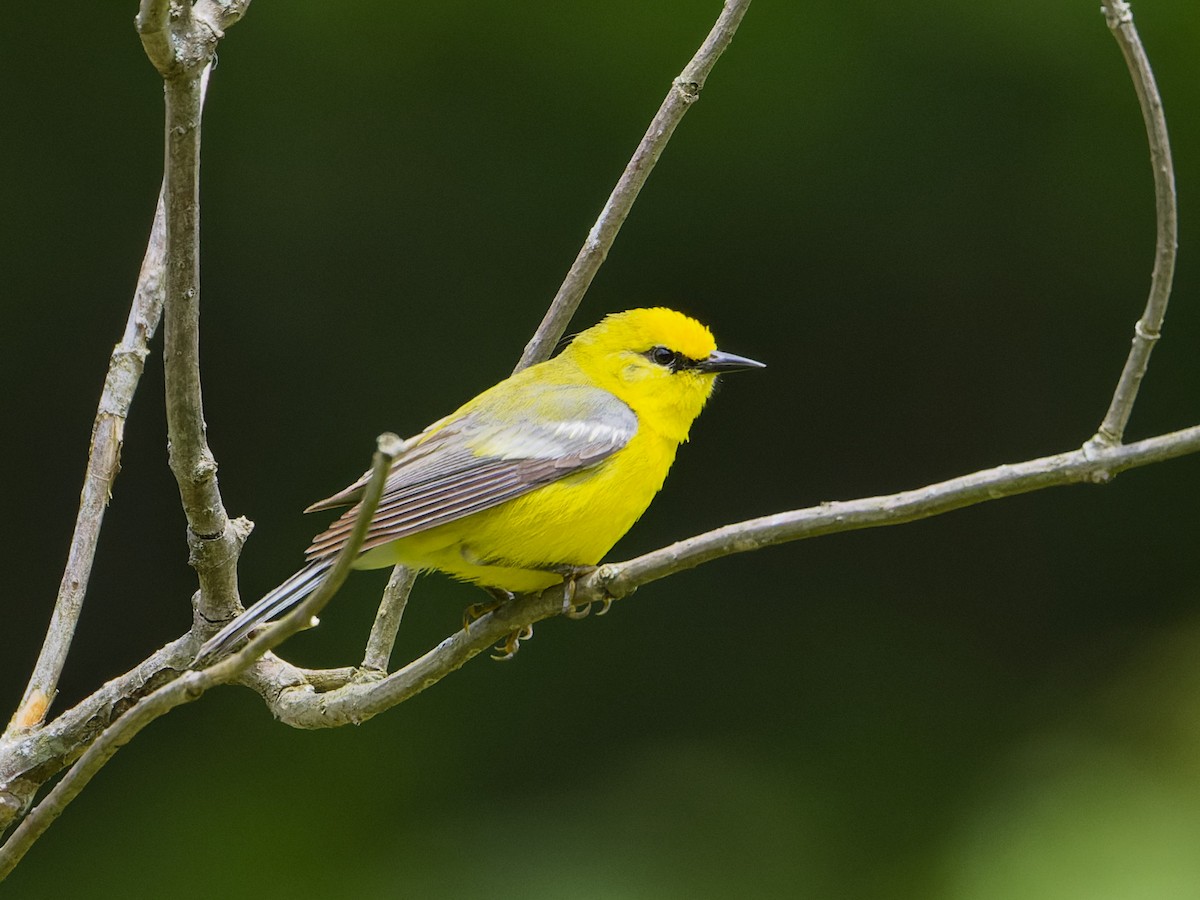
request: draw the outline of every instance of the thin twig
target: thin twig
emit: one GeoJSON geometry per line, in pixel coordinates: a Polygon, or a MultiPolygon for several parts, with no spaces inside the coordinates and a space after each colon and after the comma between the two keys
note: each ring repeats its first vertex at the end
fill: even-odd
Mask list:
{"type": "Polygon", "coordinates": [[[1150,150],[1155,188],[1157,240],[1151,286],[1144,312],[1135,325],[1132,345],[1108,410],[1092,442],[1099,445],[1121,443],[1153,348],[1160,336],[1171,290],[1176,258],[1178,227],[1174,171],[1163,106],[1149,61],[1135,26],[1129,4],[1123,0],[1103,0],[1103,9],[1109,26],[1120,47],[1133,81],[1143,116],[1150,150]]]}
{"type": "MultiPolygon", "coordinates": [[[[577,604],[624,598],[639,586],[728,555],[822,535],[914,521],[983,502],[1050,487],[1081,483],[1105,483],[1121,471],[1200,451],[1200,425],[1135,443],[1106,448],[1085,448],[1012,465],[1004,465],[910,491],[790,511],[725,526],[621,563],[606,564],[576,583],[572,603],[577,604]]],[[[418,659],[385,678],[368,683],[353,683],[321,695],[310,690],[281,690],[271,712],[283,722],[298,728],[322,728],[362,722],[430,687],[507,634],[563,612],[563,589],[557,585],[536,596],[520,597],[451,636],[418,659]]]]}
{"type": "Polygon", "coordinates": [[[604,260],[641,189],[678,124],[692,104],[697,100],[708,76],[722,53],[728,46],[749,5],[750,0],[726,0],[722,12],[699,50],[676,79],[617,183],[533,337],[527,345],[516,367],[517,371],[549,358],[604,260]]]}
{"type": "Polygon", "coordinates": [[[406,567],[397,564],[393,569],[381,600],[365,650],[362,668],[373,671],[386,672],[401,622],[417,573],[406,567]]]}
{"type": "Polygon", "coordinates": [[[7,876],[36,841],[115,753],[151,722],[178,706],[196,700],[211,688],[238,678],[265,653],[305,627],[334,595],[349,573],[366,534],[382,493],[391,461],[403,444],[394,434],[381,435],[373,462],[371,478],[366,486],[358,514],[346,544],[318,590],[282,619],[266,628],[238,652],[201,671],[189,671],[143,698],[105,730],[47,795],[18,826],[0,850],[0,880],[7,876]]]}
{"type": "Polygon", "coordinates": [[[165,176],[167,264],[164,316],[164,373],[166,392],[169,462],[177,483],[188,524],[189,561],[196,570],[201,585],[197,614],[211,622],[227,620],[240,611],[236,565],[242,544],[252,525],[246,520],[229,520],[218,486],[216,462],[207,442],[201,390],[199,353],[200,268],[199,263],[200,231],[199,184],[202,97],[207,66],[201,69],[182,68],[165,78],[166,116],[166,169],[165,176]]]}
{"type": "Polygon", "coordinates": [[[65,567],[45,640],[21,701],[9,724],[9,731],[17,734],[41,724],[56,693],[58,680],[65,665],[86,593],[104,516],[119,468],[125,423],[149,352],[148,343],[158,326],[163,307],[163,269],[165,230],[163,196],[160,192],[151,231],[122,340],[114,347],[94,423],[79,507],[65,567]]]}

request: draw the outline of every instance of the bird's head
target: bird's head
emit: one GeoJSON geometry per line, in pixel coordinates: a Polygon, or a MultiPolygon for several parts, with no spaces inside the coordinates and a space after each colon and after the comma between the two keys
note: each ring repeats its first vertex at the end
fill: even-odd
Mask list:
{"type": "Polygon", "coordinates": [[[596,384],[624,400],[644,423],[677,440],[686,440],[688,430],[711,394],[717,376],[724,372],[763,367],[762,363],[718,350],[710,330],[695,319],[667,308],[647,308],[611,314],[596,325],[578,334],[564,353],[596,384]]]}

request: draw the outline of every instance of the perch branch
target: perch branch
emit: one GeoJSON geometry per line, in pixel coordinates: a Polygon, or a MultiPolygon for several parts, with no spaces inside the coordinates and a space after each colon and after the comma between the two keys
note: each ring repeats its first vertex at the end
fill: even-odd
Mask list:
{"type": "Polygon", "coordinates": [[[1163,106],[1149,61],[1133,21],[1132,12],[1126,0],[1104,0],[1103,9],[1108,25],[1119,45],[1133,81],[1145,124],[1151,157],[1155,189],[1157,236],[1155,258],[1149,294],[1143,314],[1135,325],[1131,348],[1107,412],[1091,443],[1099,445],[1121,443],[1153,348],[1160,336],[1172,285],[1176,258],[1178,227],[1174,171],[1163,106]]]}
{"type": "MultiPolygon", "coordinates": [[[[572,603],[577,604],[624,598],[642,585],[725,556],[817,536],[913,521],[996,499],[1046,488],[1081,483],[1105,483],[1121,471],[1200,451],[1200,425],[1134,443],[1104,448],[1090,447],[1015,464],[1004,465],[913,490],[883,496],[823,504],[732,524],[691,538],[622,563],[606,564],[577,583],[572,603]]],[[[537,595],[520,597],[446,639],[423,656],[386,677],[367,683],[353,683],[323,694],[306,687],[293,690],[281,685],[270,710],[283,722],[298,728],[322,728],[362,722],[426,689],[511,632],[563,612],[563,589],[557,586],[537,595]]]]}
{"type": "Polygon", "coordinates": [[[265,653],[308,625],[310,621],[334,595],[348,575],[366,534],[382,493],[391,461],[403,444],[394,434],[380,435],[369,480],[352,530],[343,549],[319,588],[286,616],[263,630],[238,652],[201,671],[190,670],[142,698],[102,733],[47,795],[18,826],[0,850],[0,881],[11,871],[34,843],[116,752],[153,721],[176,707],[197,699],[211,688],[238,678],[265,653]]]}
{"type": "Polygon", "coordinates": [[[517,371],[549,358],[604,260],[641,189],[683,116],[698,98],[707,78],[721,55],[730,43],[749,5],[750,0],[726,0],[722,12],[699,50],[673,83],[654,118],[618,181],[533,337],[525,348],[517,367],[517,371]]]}

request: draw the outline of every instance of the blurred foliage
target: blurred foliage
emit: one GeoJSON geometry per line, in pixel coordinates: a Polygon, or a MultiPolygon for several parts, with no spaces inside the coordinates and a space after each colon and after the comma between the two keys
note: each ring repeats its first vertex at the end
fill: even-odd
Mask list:
{"type": "MultiPolygon", "coordinates": [[[[275,724],[249,692],[225,689],[159,722],[115,758],[5,885],[13,897],[561,897],[1192,898],[1200,820],[1195,537],[1200,466],[1188,459],[1128,473],[1111,485],[1024,496],[897,529],[845,535],[730,559],[646,588],[601,620],[547,622],[511,666],[478,660],[416,700],[357,729],[302,734],[275,724]]],[[[987,466],[1079,446],[1101,419],[1148,285],[1153,245],[1152,187],[1135,95],[1095,2],[756,3],[656,171],[576,321],[634,305],[673,304],[711,322],[723,346],[771,364],[723,386],[652,510],[613,554],[619,559],[730,520],[827,500],[897,490],[987,466]]],[[[298,513],[363,470],[378,431],[414,432],[509,371],[650,116],[718,12],[716,1],[258,3],[224,40],[204,126],[204,360],[209,429],[229,509],[258,523],[243,560],[243,592],[252,597],[290,573],[318,521],[298,513]]],[[[0,519],[7,564],[0,699],[15,704],[57,589],[103,367],[124,321],[161,175],[161,85],[132,31],[134,4],[14,4],[0,33],[3,199],[0,281],[9,340],[1,360],[8,513],[0,519]]],[[[165,464],[160,357],[153,356],[133,410],[123,465],[59,709],[187,627],[192,583],[174,485],[165,464]]],[[[1188,244],[1200,162],[1195,0],[1141,0],[1133,5],[1161,85],[1175,148],[1185,235],[1174,304],[1130,428],[1135,438],[1199,422],[1200,276],[1188,244]]],[[[363,574],[289,656],[307,665],[357,660],[383,575],[363,574]]],[[[422,652],[451,630],[475,592],[432,575],[418,586],[396,659],[422,652]]]]}

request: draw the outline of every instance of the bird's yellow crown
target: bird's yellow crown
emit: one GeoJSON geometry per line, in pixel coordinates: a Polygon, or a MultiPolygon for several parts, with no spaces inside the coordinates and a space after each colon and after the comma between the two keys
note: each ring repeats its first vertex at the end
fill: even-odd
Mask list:
{"type": "Polygon", "coordinates": [[[716,343],[708,327],[687,315],[665,307],[628,310],[610,314],[594,327],[581,334],[611,349],[622,349],[643,352],[657,346],[664,346],[694,360],[704,359],[716,349],[716,343]]]}

